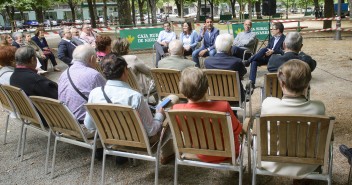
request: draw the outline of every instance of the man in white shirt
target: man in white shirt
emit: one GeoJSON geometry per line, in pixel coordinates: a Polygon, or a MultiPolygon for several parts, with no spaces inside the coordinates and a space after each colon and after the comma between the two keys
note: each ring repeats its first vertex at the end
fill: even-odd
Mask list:
{"type": "MultiPolygon", "coordinates": [[[[245,20],[243,24],[244,30],[243,32],[237,34],[237,35],[234,40],[232,48],[232,52],[233,56],[240,58],[243,58],[244,51],[249,49],[250,50],[252,49],[255,43],[256,34],[255,33],[251,31],[252,25],[252,24],[251,20],[245,20]]],[[[248,59],[249,57],[249,56],[245,58],[248,59]]]]}
{"type": "Polygon", "coordinates": [[[158,63],[164,55],[168,50],[168,46],[171,41],[175,39],[176,39],[176,34],[172,31],[171,30],[171,25],[169,22],[165,22],[163,26],[165,28],[159,34],[157,41],[154,45],[156,52],[156,67],[158,67],[158,63]]]}

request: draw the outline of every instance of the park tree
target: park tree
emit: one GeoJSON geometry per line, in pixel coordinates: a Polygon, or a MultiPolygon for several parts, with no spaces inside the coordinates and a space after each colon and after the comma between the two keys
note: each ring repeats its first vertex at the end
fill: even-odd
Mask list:
{"type": "Polygon", "coordinates": [[[148,5],[150,8],[151,16],[152,24],[157,24],[156,15],[156,5],[158,2],[158,0],[146,0],[148,1],[148,5]]]}
{"type": "Polygon", "coordinates": [[[128,0],[119,0],[117,1],[118,15],[119,19],[119,23],[121,27],[130,27],[132,25],[131,12],[131,8],[130,1],[128,0]]]}
{"type": "Polygon", "coordinates": [[[94,11],[93,3],[92,0],[87,0],[88,7],[91,20],[91,26],[94,28],[96,28],[96,17],[94,11]]]}
{"type": "MultiPolygon", "coordinates": [[[[324,3],[324,17],[327,18],[334,17],[334,1],[332,0],[325,0],[324,3]]],[[[332,20],[324,20],[323,27],[323,29],[331,28],[332,26],[332,20]]]]}
{"type": "Polygon", "coordinates": [[[76,9],[79,4],[82,3],[82,0],[59,0],[59,2],[63,3],[67,3],[67,4],[69,7],[71,11],[72,17],[72,22],[75,22],[76,18],[76,9]]]}
{"type": "Polygon", "coordinates": [[[144,15],[144,9],[143,11],[144,3],[147,1],[145,0],[138,0],[138,7],[140,16],[140,20],[143,25],[144,23],[144,16],[141,15],[144,15]]]}

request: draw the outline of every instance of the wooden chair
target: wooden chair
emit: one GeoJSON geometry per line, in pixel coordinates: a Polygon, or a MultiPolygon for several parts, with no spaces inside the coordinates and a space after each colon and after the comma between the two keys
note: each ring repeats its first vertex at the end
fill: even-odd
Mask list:
{"type": "MultiPolygon", "coordinates": [[[[267,97],[276,97],[281,99],[283,95],[282,89],[280,85],[278,80],[277,73],[266,73],[264,76],[264,84],[262,88],[261,95],[261,102],[267,97]]],[[[307,99],[310,99],[310,88],[309,86],[306,95],[307,99]]]]}
{"type": "Polygon", "coordinates": [[[37,96],[31,96],[30,98],[35,106],[36,106],[43,116],[47,122],[52,132],[55,137],[54,149],[52,163],[51,174],[51,178],[55,177],[54,176],[55,160],[56,157],[57,141],[60,141],[79,146],[90,149],[92,150],[92,154],[90,171],[89,180],[90,185],[92,181],[93,170],[94,164],[94,159],[96,147],[97,133],[95,132],[94,140],[91,139],[89,140],[75,117],[63,102],[50,98],[43,97],[37,96]]]}
{"type": "Polygon", "coordinates": [[[166,114],[171,130],[173,138],[176,156],[175,163],[174,185],[178,184],[178,165],[185,165],[225,170],[238,171],[239,173],[239,184],[242,184],[243,170],[243,156],[242,152],[243,146],[243,141],[240,147],[240,152],[238,158],[236,159],[234,138],[231,119],[230,115],[227,113],[213,111],[197,110],[168,110],[166,114]],[[218,156],[231,158],[231,160],[220,163],[210,163],[199,161],[201,160],[186,158],[183,156],[186,154],[200,154],[212,156],[218,156]]]}
{"type": "Polygon", "coordinates": [[[130,69],[132,68],[128,68],[128,83],[132,89],[138,91],[138,92],[142,92],[142,90],[138,83],[134,74],[132,70],[130,69]]]}
{"type": "Polygon", "coordinates": [[[23,156],[25,145],[26,139],[27,129],[30,129],[44,135],[48,137],[46,156],[45,165],[45,174],[47,173],[47,169],[49,154],[50,145],[51,133],[50,129],[44,126],[40,117],[34,106],[28,97],[22,89],[13,86],[7,85],[2,85],[3,90],[5,91],[8,96],[12,99],[16,110],[22,122],[21,132],[19,142],[20,143],[22,144],[21,149],[21,156],[20,160],[22,161],[23,160],[23,156]]]}
{"type": "MultiPolygon", "coordinates": [[[[94,121],[104,149],[103,155],[102,176],[102,184],[104,184],[104,176],[106,155],[112,155],[131,158],[143,160],[152,161],[156,163],[155,168],[155,184],[158,184],[159,153],[160,143],[158,146],[158,150],[154,155],[152,152],[148,137],[139,116],[138,112],[130,106],[119,105],[115,104],[86,104],[86,108],[94,121]]],[[[162,139],[162,134],[160,140],[162,139]]]]}
{"type": "Polygon", "coordinates": [[[186,99],[186,98],[179,90],[179,84],[181,73],[179,70],[170,69],[154,68],[152,69],[151,70],[152,76],[154,80],[156,87],[159,99],[160,101],[164,97],[169,96],[167,95],[173,94],[179,97],[179,98],[183,98],[186,99]]]}
{"type": "Polygon", "coordinates": [[[314,115],[304,115],[300,114],[296,115],[281,115],[273,114],[269,115],[262,115],[257,117],[253,130],[253,143],[254,147],[253,158],[253,170],[252,185],[256,184],[256,174],[269,175],[276,175],[260,167],[262,161],[301,164],[320,165],[324,167],[324,169],[329,168],[321,173],[313,173],[309,174],[305,178],[309,179],[326,180],[329,185],[331,184],[332,176],[333,148],[332,135],[334,119],[326,116],[314,115]]]}
{"type": "MultiPolygon", "coordinates": [[[[0,85],[0,101],[2,109],[2,112],[5,112],[7,114],[6,119],[5,126],[4,139],[4,143],[3,143],[5,146],[6,142],[7,132],[9,120],[11,114],[13,114],[17,119],[17,114],[14,106],[11,99],[9,98],[0,85]]],[[[19,147],[18,148],[17,153],[17,157],[19,153],[19,147]]]]}

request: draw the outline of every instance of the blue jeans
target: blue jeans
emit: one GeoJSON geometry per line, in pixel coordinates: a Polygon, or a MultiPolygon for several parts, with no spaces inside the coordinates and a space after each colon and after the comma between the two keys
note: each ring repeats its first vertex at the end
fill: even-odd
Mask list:
{"type": "Polygon", "coordinates": [[[250,71],[249,78],[252,82],[254,85],[256,81],[257,69],[258,66],[265,65],[268,63],[270,56],[269,57],[265,56],[266,51],[267,53],[267,48],[261,48],[250,60],[250,71]]]}
{"type": "MultiPolygon", "coordinates": [[[[201,47],[196,50],[192,52],[192,58],[195,63],[196,63],[196,67],[197,67],[201,66],[199,64],[199,55],[200,51],[204,50],[206,48],[203,46],[201,47]]],[[[210,56],[214,56],[216,54],[216,50],[214,49],[211,50],[203,55],[203,57],[210,56]]]]}

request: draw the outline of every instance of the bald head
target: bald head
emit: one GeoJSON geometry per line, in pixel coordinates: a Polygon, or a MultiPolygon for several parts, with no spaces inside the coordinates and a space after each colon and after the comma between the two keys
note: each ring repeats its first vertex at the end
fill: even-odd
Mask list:
{"type": "Polygon", "coordinates": [[[171,55],[181,55],[179,56],[183,55],[183,45],[181,41],[179,40],[172,40],[169,44],[169,51],[171,55]]]}
{"type": "Polygon", "coordinates": [[[249,19],[245,20],[243,25],[244,27],[245,32],[246,32],[250,31],[252,27],[252,23],[251,20],[247,20],[249,19]]]}

